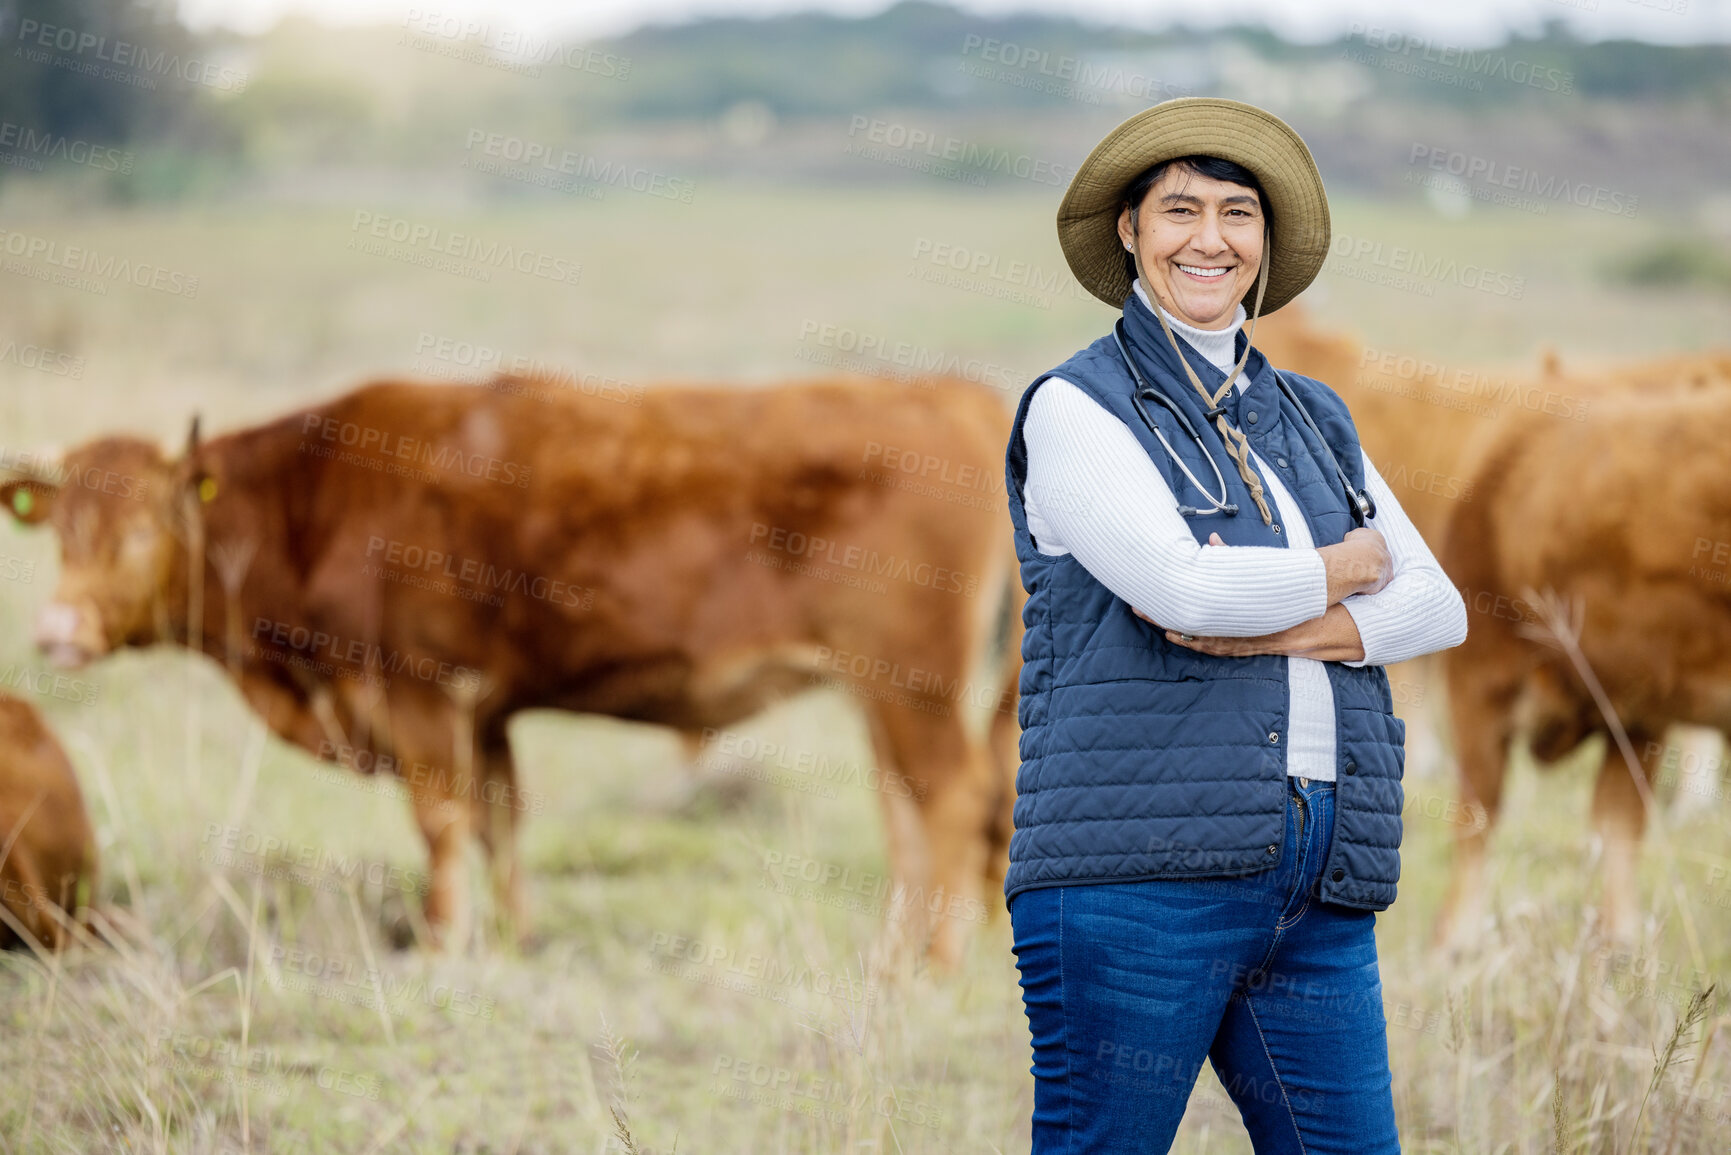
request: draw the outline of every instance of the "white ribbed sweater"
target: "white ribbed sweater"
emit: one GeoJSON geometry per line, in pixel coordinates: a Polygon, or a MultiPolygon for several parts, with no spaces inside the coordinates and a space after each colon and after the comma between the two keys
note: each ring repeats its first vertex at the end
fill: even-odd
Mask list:
{"type": "MultiPolygon", "coordinates": [[[[1288,547],[1199,546],[1165,479],[1126,425],[1072,383],[1056,376],[1041,384],[1022,427],[1029,457],[1022,499],[1031,535],[1044,555],[1072,554],[1100,583],[1166,628],[1199,635],[1256,637],[1320,616],[1327,609],[1326,572],[1300,508],[1275,471],[1253,456],[1288,541],[1288,547]]],[[[1347,665],[1388,664],[1459,644],[1466,635],[1465,604],[1367,456],[1363,463],[1367,489],[1378,510],[1369,523],[1385,536],[1394,562],[1394,575],[1381,592],[1343,599],[1361,635],[1366,657],[1347,665]]],[[[1289,775],[1334,781],[1336,753],[1332,690],[1322,661],[1289,655],[1289,775]]],[[[1233,324],[1221,330],[1199,330],[1162,311],[1174,331],[1224,372],[1230,372],[1236,333],[1247,316],[1241,304],[1233,324]]],[[[1234,468],[1218,444],[1209,445],[1225,471],[1234,468]]],[[[1153,308],[1139,280],[1134,289],[1153,308]]]]}

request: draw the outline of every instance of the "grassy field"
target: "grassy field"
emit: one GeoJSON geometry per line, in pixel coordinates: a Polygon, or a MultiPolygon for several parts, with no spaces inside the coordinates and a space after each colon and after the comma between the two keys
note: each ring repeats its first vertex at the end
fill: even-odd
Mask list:
{"type": "MultiPolygon", "coordinates": [[[[534,812],[524,834],[533,918],[521,951],[489,940],[454,958],[401,948],[413,935],[422,852],[403,799],[267,739],[216,669],[172,652],[130,653],[83,671],[77,695],[35,697],[74,758],[105,856],[102,894],[127,946],[0,962],[0,1152],[326,1152],[1025,1152],[1032,1097],[1028,1040],[1005,917],[977,929],[960,975],[941,977],[892,964],[874,901],[845,887],[781,887],[764,864],[814,856],[867,876],[886,870],[877,796],[750,758],[687,774],[671,735],[603,720],[526,715],[512,734],[534,812]]],[[[82,358],[76,377],[0,360],[0,427],[10,450],[127,429],[178,442],[193,411],[218,430],[339,391],[367,374],[463,372],[458,341],[641,383],[676,377],[760,381],[807,373],[844,354],[842,330],[982,363],[1007,393],[1103,330],[1110,314],[1063,291],[1018,301],[1001,277],[946,284],[923,279],[940,244],[1051,272],[1063,267],[1049,226],[1054,197],[969,190],[783,191],[702,185],[688,206],[610,191],[605,200],[477,202],[454,190],[331,195],[322,208],[261,203],[123,212],[76,208],[23,185],[6,190],[7,227],[199,277],[196,297],[115,283],[100,295],[8,269],[0,279],[5,335],[82,358]],[[357,212],[451,229],[583,264],[575,284],[494,268],[488,281],[351,248],[357,212]]],[[[1714,804],[1671,831],[1674,865],[1649,852],[1640,879],[1652,918],[1633,957],[1607,953],[1588,933],[1597,882],[1585,820],[1595,748],[1543,773],[1518,760],[1492,856],[1495,918],[1472,955],[1447,960],[1426,948],[1458,815],[1447,776],[1410,774],[1401,900],[1378,920],[1398,1111],[1408,1152],[1719,1152],[1731,1145],[1731,1059],[1717,1004],[1681,1035],[1664,1078],[1653,1077],[1695,991],[1731,971],[1731,820],[1714,804]]],[[[1480,212],[1465,218],[1341,201],[1335,231],[1476,261],[1525,279],[1519,302],[1442,283],[1426,296],[1327,271],[1306,299],[1316,317],[1377,345],[1469,362],[1530,364],[1545,343],[1586,361],[1723,342],[1723,302],[1692,291],[1612,292],[1593,278],[1599,260],[1643,242],[1651,226],[1583,211],[1557,218],[1480,212]]],[[[0,553],[25,564],[0,592],[0,669],[37,672],[28,621],[54,587],[52,539],[0,524],[0,553]]],[[[842,696],[813,693],[752,722],[742,735],[869,767],[863,723],[842,696]]],[[[1248,1152],[1236,1111],[1204,1071],[1176,1150],[1248,1152]]]]}

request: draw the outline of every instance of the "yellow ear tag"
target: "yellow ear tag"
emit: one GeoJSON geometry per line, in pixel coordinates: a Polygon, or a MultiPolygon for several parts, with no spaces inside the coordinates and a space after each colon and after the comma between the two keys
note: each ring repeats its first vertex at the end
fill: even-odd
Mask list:
{"type": "Polygon", "coordinates": [[[198,491],[201,502],[207,503],[213,500],[217,493],[217,483],[213,478],[205,477],[199,482],[198,491]]]}
{"type": "Polygon", "coordinates": [[[34,506],[34,498],[32,493],[28,488],[21,486],[13,490],[12,505],[17,515],[21,517],[29,516],[34,506]]]}

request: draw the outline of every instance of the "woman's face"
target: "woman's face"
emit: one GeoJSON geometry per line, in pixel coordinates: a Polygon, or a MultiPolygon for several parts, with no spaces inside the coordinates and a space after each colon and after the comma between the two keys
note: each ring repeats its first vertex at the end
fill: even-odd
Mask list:
{"type": "Polygon", "coordinates": [[[1128,206],[1119,214],[1118,231],[1122,242],[1133,247],[1138,271],[1146,289],[1171,315],[1197,328],[1221,329],[1230,325],[1237,305],[1254,284],[1263,252],[1264,215],[1255,189],[1213,179],[1173,165],[1149,190],[1139,208],[1134,233],[1128,206]]]}

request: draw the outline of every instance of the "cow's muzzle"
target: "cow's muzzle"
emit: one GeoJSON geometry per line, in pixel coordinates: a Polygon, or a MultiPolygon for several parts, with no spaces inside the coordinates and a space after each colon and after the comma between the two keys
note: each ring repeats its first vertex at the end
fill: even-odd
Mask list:
{"type": "Polygon", "coordinates": [[[64,668],[76,668],[89,662],[96,654],[96,648],[80,637],[81,616],[77,607],[66,603],[56,602],[43,607],[38,613],[34,633],[35,644],[53,666],[64,668]]]}

